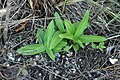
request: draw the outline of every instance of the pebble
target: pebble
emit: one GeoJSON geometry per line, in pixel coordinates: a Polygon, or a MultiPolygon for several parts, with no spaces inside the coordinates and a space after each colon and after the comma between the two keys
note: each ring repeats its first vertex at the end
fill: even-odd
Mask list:
{"type": "Polygon", "coordinates": [[[57,70],[55,70],[55,73],[57,74],[61,73],[57,70]]]}
{"type": "Polygon", "coordinates": [[[119,59],[113,58],[109,58],[109,61],[113,64],[115,64],[118,60],[119,59]]]}
{"type": "Polygon", "coordinates": [[[35,61],[37,59],[32,59],[35,61]]]}
{"type": "Polygon", "coordinates": [[[76,69],[75,70],[74,68],[70,70],[74,73],[76,72],[76,69]]]}
{"type": "Polygon", "coordinates": [[[11,52],[8,52],[8,57],[11,56],[13,56],[11,52]]]}
{"type": "Polygon", "coordinates": [[[40,73],[37,75],[41,76],[43,74],[40,73]]]}
{"type": "Polygon", "coordinates": [[[70,64],[69,61],[66,61],[65,64],[70,64]]]}
{"type": "Polygon", "coordinates": [[[8,58],[11,59],[13,61],[16,59],[12,57],[8,58]]]}
{"type": "Polygon", "coordinates": [[[35,56],[36,60],[39,60],[40,56],[39,58],[39,55],[37,55],[35,56]]]}
{"type": "Polygon", "coordinates": [[[12,53],[10,52],[7,54],[8,58],[9,59],[13,61],[16,59],[14,58],[12,53]]]}
{"type": "Polygon", "coordinates": [[[21,57],[16,60],[18,61],[22,60],[21,59],[21,57]]]}
{"type": "Polygon", "coordinates": [[[8,67],[11,65],[7,64],[5,65],[8,67]]]}
{"type": "Polygon", "coordinates": [[[71,52],[67,53],[66,55],[69,57],[71,57],[73,54],[72,50],[71,52]]]}
{"type": "Polygon", "coordinates": [[[94,80],[98,80],[98,78],[94,78],[94,80]]]}
{"type": "Polygon", "coordinates": [[[60,54],[59,53],[55,53],[56,58],[57,57],[60,57],[60,54]]]}
{"type": "Polygon", "coordinates": [[[63,58],[65,58],[64,54],[62,57],[63,58]]]}
{"type": "Polygon", "coordinates": [[[83,59],[79,59],[80,63],[82,60],[83,59]]]}
{"type": "Polygon", "coordinates": [[[37,65],[37,62],[34,62],[33,65],[37,65]]]}

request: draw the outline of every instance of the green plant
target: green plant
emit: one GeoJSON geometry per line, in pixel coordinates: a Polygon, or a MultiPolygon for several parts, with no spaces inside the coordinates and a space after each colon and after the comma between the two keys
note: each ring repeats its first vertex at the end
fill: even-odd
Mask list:
{"type": "MultiPolygon", "coordinates": [[[[80,45],[83,49],[84,47],[83,43],[98,42],[102,42],[108,39],[105,38],[100,36],[88,35],[83,34],[84,30],[87,28],[88,24],[89,15],[89,11],[87,10],[82,20],[81,21],[81,22],[72,23],[69,21],[65,19],[64,22],[61,20],[62,23],[61,24],[60,22],[58,26],[57,24],[57,26],[59,30],[61,30],[60,27],[59,25],[63,25],[65,25],[65,29],[63,33],[59,35],[62,39],[63,38],[70,40],[70,43],[73,47],[74,51],[77,51],[79,46],[77,45],[80,45]]],[[[55,13],[56,18],[59,14],[57,13],[55,13]]],[[[59,20],[55,20],[56,24],[57,23],[59,22],[56,22],[59,20]]],[[[64,26],[61,26],[61,28],[64,28],[64,26]]]]}
{"type": "Polygon", "coordinates": [[[16,51],[19,52],[17,53],[24,55],[33,55],[38,54],[42,52],[47,52],[48,56],[54,61],[55,61],[55,57],[54,52],[61,52],[63,47],[64,47],[68,44],[63,40],[61,40],[63,39],[59,37],[60,31],[55,31],[54,26],[54,21],[52,20],[49,24],[45,32],[41,29],[39,28],[37,32],[36,37],[39,43],[40,44],[33,44],[22,47],[16,51]]]}
{"type": "Polygon", "coordinates": [[[68,52],[70,48],[71,50],[72,46],[74,50],[76,53],[79,48],[80,45],[83,49],[84,47],[83,43],[88,43],[92,42],[92,47],[98,49],[103,50],[101,49],[105,48],[103,41],[107,40],[106,38],[99,36],[87,35],[83,34],[84,30],[87,28],[88,24],[89,15],[89,11],[86,11],[86,12],[82,20],[81,21],[81,22],[72,23],[69,21],[65,19],[64,22],[61,18],[57,12],[53,15],[57,18],[54,20],[53,20],[49,23],[47,28],[46,31],[44,31],[40,28],[38,28],[36,36],[37,40],[39,44],[33,44],[27,45],[18,49],[17,51],[19,54],[26,55],[33,55],[41,53],[47,53],[50,58],[54,61],[55,61],[55,57],[54,53],[56,52],[60,52],[64,51],[68,52]],[[99,45],[94,44],[93,42],[100,42],[99,45]],[[55,26],[57,26],[58,30],[55,30],[55,26]]]}
{"type": "Polygon", "coordinates": [[[92,45],[92,48],[96,49],[100,49],[101,51],[105,48],[107,47],[104,46],[104,42],[100,42],[98,45],[94,43],[92,43],[91,47],[92,45]]]}

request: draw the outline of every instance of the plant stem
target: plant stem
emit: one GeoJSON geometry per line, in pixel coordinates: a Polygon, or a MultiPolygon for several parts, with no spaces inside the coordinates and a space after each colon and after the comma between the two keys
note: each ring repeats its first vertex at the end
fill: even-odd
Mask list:
{"type": "Polygon", "coordinates": [[[67,2],[67,0],[65,0],[64,4],[62,8],[62,13],[64,13],[66,4],[67,2]]]}

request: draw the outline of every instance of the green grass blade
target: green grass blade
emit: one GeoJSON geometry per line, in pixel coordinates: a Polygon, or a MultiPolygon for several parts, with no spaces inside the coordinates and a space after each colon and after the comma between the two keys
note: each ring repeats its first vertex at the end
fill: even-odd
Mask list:
{"type": "Polygon", "coordinates": [[[80,40],[78,39],[76,39],[75,42],[79,44],[83,49],[84,47],[84,46],[80,40]]]}
{"type": "Polygon", "coordinates": [[[75,32],[77,30],[81,22],[76,22],[74,23],[73,24],[73,25],[75,29],[75,32]]]}
{"type": "Polygon", "coordinates": [[[52,20],[48,25],[47,29],[45,33],[44,41],[44,45],[47,47],[51,46],[50,45],[51,40],[55,30],[54,29],[54,21],[52,20]]]}
{"type": "Polygon", "coordinates": [[[104,44],[104,42],[100,42],[99,45],[99,46],[103,46],[104,44]]]}
{"type": "Polygon", "coordinates": [[[70,52],[68,51],[72,48],[72,44],[71,46],[66,46],[63,51],[68,52],[70,52]]]}
{"type": "Polygon", "coordinates": [[[45,48],[43,44],[32,44],[30,45],[29,45],[22,47],[17,50],[18,53],[24,55],[33,55],[38,54],[45,51],[45,48]]]}
{"type": "Polygon", "coordinates": [[[79,25],[78,29],[76,31],[74,37],[77,37],[81,35],[87,27],[88,23],[89,15],[89,11],[87,10],[82,20],[79,25]]]}
{"type": "Polygon", "coordinates": [[[99,48],[103,49],[107,47],[105,46],[99,46],[98,48],[99,48]]]}
{"type": "Polygon", "coordinates": [[[83,36],[79,36],[81,37],[79,38],[82,42],[83,43],[96,42],[100,42],[108,40],[104,37],[99,36],[87,35],[81,35],[83,36]]]}
{"type": "Polygon", "coordinates": [[[75,29],[73,25],[70,21],[66,20],[64,20],[64,23],[68,34],[74,34],[75,33],[75,29]]]}
{"type": "Polygon", "coordinates": [[[56,11],[54,15],[54,16],[58,18],[55,19],[55,22],[58,28],[61,32],[64,32],[64,27],[63,22],[58,13],[56,11]]]}
{"type": "Polygon", "coordinates": [[[77,52],[79,48],[79,45],[78,44],[74,44],[73,47],[74,51],[77,52]]]}
{"type": "Polygon", "coordinates": [[[64,38],[68,39],[73,40],[73,36],[74,35],[70,34],[64,33],[66,34],[62,34],[58,35],[62,38],[64,38]]]}
{"type": "Polygon", "coordinates": [[[51,49],[47,48],[46,47],[46,51],[49,57],[54,61],[55,61],[55,56],[51,49]]]}
{"type": "Polygon", "coordinates": [[[56,31],[58,32],[55,32],[52,38],[50,45],[50,49],[52,49],[63,39],[59,37],[60,31],[56,31]]]}
{"type": "Polygon", "coordinates": [[[100,42],[98,46],[98,48],[99,48],[103,49],[107,47],[104,46],[104,42],[100,42]]]}
{"type": "Polygon", "coordinates": [[[91,44],[92,48],[96,49],[97,47],[97,45],[93,43],[92,42],[92,46],[91,44]]]}
{"type": "Polygon", "coordinates": [[[45,32],[40,28],[38,28],[36,36],[38,40],[39,44],[43,44],[44,42],[44,36],[45,32]]]}

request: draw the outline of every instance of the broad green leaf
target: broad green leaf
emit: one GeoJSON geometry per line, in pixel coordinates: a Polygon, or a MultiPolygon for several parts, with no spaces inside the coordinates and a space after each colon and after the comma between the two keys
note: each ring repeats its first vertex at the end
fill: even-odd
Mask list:
{"type": "Polygon", "coordinates": [[[63,39],[59,37],[60,32],[58,31],[56,32],[55,32],[52,38],[50,45],[50,49],[52,49],[63,39]]]}
{"type": "Polygon", "coordinates": [[[64,23],[68,34],[72,34],[72,36],[75,32],[75,29],[73,25],[70,21],[66,20],[64,20],[64,23]]]}
{"type": "Polygon", "coordinates": [[[46,47],[46,51],[49,57],[54,61],[55,61],[55,56],[51,49],[50,49],[46,47]]]}
{"type": "Polygon", "coordinates": [[[73,47],[74,51],[77,52],[79,48],[79,45],[78,44],[74,44],[73,47]]]}
{"type": "Polygon", "coordinates": [[[61,52],[62,51],[62,47],[63,49],[67,44],[67,42],[63,41],[62,41],[54,47],[53,52],[61,52]]]}
{"type": "Polygon", "coordinates": [[[43,44],[44,42],[44,34],[45,34],[43,30],[40,28],[38,28],[36,36],[38,40],[39,44],[43,44]]]}
{"type": "Polygon", "coordinates": [[[69,52],[69,51],[72,47],[72,45],[70,46],[66,46],[63,51],[69,52]]]}
{"type": "Polygon", "coordinates": [[[92,48],[96,49],[97,47],[97,45],[93,43],[92,42],[92,46],[91,44],[92,48]]]}
{"type": "Polygon", "coordinates": [[[45,48],[43,44],[32,44],[30,45],[29,45],[22,47],[17,50],[18,53],[24,55],[33,55],[38,54],[45,51],[45,48]]]}
{"type": "Polygon", "coordinates": [[[73,35],[72,34],[64,33],[66,34],[62,34],[58,35],[62,38],[64,38],[68,39],[73,40],[73,35]]]}
{"type": "Polygon", "coordinates": [[[52,20],[48,25],[46,32],[45,31],[44,42],[45,46],[48,47],[50,46],[50,44],[53,34],[55,30],[54,29],[54,21],[52,20]]]}
{"type": "Polygon", "coordinates": [[[64,32],[64,27],[63,22],[58,13],[56,11],[54,15],[54,16],[58,18],[55,19],[55,22],[58,28],[61,32],[64,32]]]}
{"type": "Polygon", "coordinates": [[[80,40],[78,39],[74,40],[74,41],[79,44],[83,49],[84,47],[84,46],[80,40]]]}
{"type": "Polygon", "coordinates": [[[108,40],[107,39],[103,37],[99,36],[87,35],[81,35],[79,39],[80,39],[82,43],[97,42],[100,42],[108,40]]]}
{"type": "Polygon", "coordinates": [[[77,37],[81,35],[87,27],[88,23],[89,15],[89,11],[87,10],[83,18],[78,27],[78,28],[75,33],[74,37],[77,37]]]}

